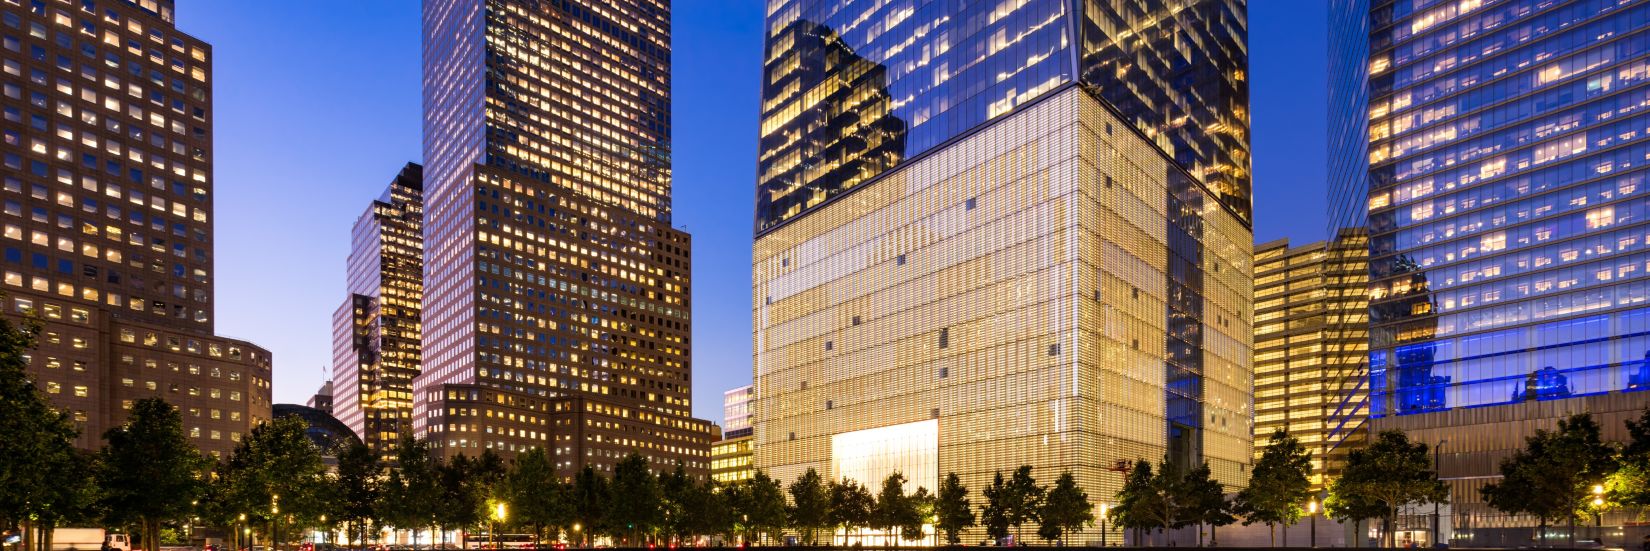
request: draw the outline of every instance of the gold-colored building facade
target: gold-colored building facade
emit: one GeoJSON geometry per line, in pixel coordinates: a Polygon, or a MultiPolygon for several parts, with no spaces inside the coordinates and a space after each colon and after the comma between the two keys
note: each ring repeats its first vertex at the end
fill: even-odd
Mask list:
{"type": "MultiPolygon", "coordinates": [[[[1233,490],[1245,484],[1251,453],[1251,334],[1252,232],[1131,125],[1080,87],[1066,85],[757,237],[753,254],[754,463],[782,481],[793,480],[812,466],[831,480],[852,472],[868,478],[896,469],[932,491],[945,473],[954,472],[978,492],[995,473],[1029,463],[1041,481],[1070,470],[1096,503],[1116,493],[1124,480],[1115,463],[1176,455],[1209,462],[1216,477],[1233,490]],[[1171,361],[1196,370],[1193,378],[1166,368],[1171,361]],[[832,441],[853,443],[852,449],[834,449],[832,441]]],[[[1100,539],[1091,526],[1078,541],[1100,539]]]]}
{"type": "Polygon", "coordinates": [[[750,479],[754,476],[752,436],[747,433],[743,436],[724,438],[713,443],[711,451],[711,479],[721,483],[731,483],[750,479]]]}
{"type": "Polygon", "coordinates": [[[1367,352],[1367,244],[1361,232],[1344,231],[1333,242],[1317,242],[1293,248],[1286,239],[1257,245],[1255,252],[1255,327],[1254,350],[1255,394],[1255,443],[1257,460],[1274,431],[1282,429],[1299,439],[1312,456],[1311,482],[1314,492],[1324,488],[1326,474],[1342,461],[1351,444],[1361,443],[1367,411],[1367,397],[1365,360],[1367,352]]]}

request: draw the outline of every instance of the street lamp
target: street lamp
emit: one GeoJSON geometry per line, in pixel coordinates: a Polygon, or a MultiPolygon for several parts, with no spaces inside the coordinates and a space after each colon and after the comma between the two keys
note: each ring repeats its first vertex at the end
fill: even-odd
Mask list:
{"type": "MultiPolygon", "coordinates": [[[[1432,541],[1434,548],[1439,547],[1441,517],[1440,510],[1440,503],[1434,499],[1434,511],[1432,541]]],[[[1433,462],[1435,480],[1441,478],[1441,473],[1439,455],[1444,445],[1448,443],[1448,439],[1441,439],[1434,448],[1434,464],[1433,462]]]]}
{"type": "Polygon", "coordinates": [[[245,540],[240,538],[247,532],[249,532],[249,528],[245,528],[246,516],[244,513],[239,514],[237,522],[243,529],[233,532],[237,539],[236,544],[236,549],[238,550],[245,547],[245,540]]]}
{"type": "Polygon", "coordinates": [[[279,551],[279,518],[278,495],[272,495],[271,506],[271,548],[276,551],[279,551]]]}
{"type": "Polygon", "coordinates": [[[1315,496],[1312,497],[1307,505],[1310,521],[1310,546],[1316,549],[1316,518],[1319,508],[1319,504],[1315,496]]]}
{"type": "Polygon", "coordinates": [[[1110,507],[1108,503],[1101,502],[1100,508],[1101,538],[1102,536],[1101,546],[1104,547],[1108,546],[1107,541],[1107,518],[1110,507]]]}
{"type": "Polygon", "coordinates": [[[497,536],[497,525],[506,519],[506,505],[502,501],[495,504],[492,516],[494,523],[490,530],[495,549],[499,547],[497,536]]]}
{"type": "Polygon", "coordinates": [[[580,523],[575,522],[572,526],[572,530],[577,540],[580,547],[584,546],[584,542],[582,538],[582,534],[580,534],[582,527],[580,523]]]}
{"type": "Polygon", "coordinates": [[[1602,545],[1602,510],[1605,504],[1603,497],[1605,491],[1602,484],[1595,484],[1592,488],[1593,498],[1591,502],[1594,510],[1595,520],[1595,537],[1599,544],[1602,545]]]}

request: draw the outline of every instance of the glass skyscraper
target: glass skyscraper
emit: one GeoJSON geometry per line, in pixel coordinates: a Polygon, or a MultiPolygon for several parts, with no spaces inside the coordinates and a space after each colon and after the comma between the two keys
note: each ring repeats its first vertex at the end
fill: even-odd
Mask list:
{"type": "Polygon", "coordinates": [[[351,250],[347,262],[346,288],[348,296],[333,315],[333,407],[327,408],[374,452],[389,458],[400,436],[412,434],[412,381],[420,371],[420,311],[422,303],[423,215],[422,166],[409,162],[355,223],[351,233],[351,250]]]}
{"type": "Polygon", "coordinates": [[[533,447],[545,447],[564,476],[586,466],[605,471],[630,453],[642,453],[661,471],[681,463],[698,476],[708,474],[711,424],[690,417],[689,235],[670,226],[670,9],[664,0],[431,0],[424,2],[425,277],[422,372],[414,383],[414,429],[443,454],[476,453],[487,447],[508,455],[533,447]]]}
{"type": "Polygon", "coordinates": [[[1650,157],[1650,2],[1635,0],[1398,0],[1337,2],[1331,17],[1331,178],[1336,224],[1368,224],[1371,259],[1371,340],[1368,370],[1371,428],[1403,428],[1422,441],[1445,444],[1440,468],[1453,489],[1455,541],[1459,544],[1495,544],[1506,529],[1534,519],[1507,519],[1484,507],[1475,489],[1495,473],[1495,458],[1522,445],[1522,438],[1569,412],[1594,411],[1610,435],[1619,435],[1624,414],[1650,405],[1650,394],[1636,393],[1650,384],[1650,251],[1650,202],[1646,182],[1650,157]]]}
{"type": "Polygon", "coordinates": [[[1030,0],[995,4],[926,0],[883,2],[793,0],[770,2],[762,95],[756,227],[762,233],[904,161],[918,156],[1056,88],[1076,81],[1088,86],[1219,196],[1220,200],[1247,222],[1250,209],[1246,11],[1243,0],[1085,0],[1030,0]]]}
{"type": "MultiPolygon", "coordinates": [[[[1209,464],[1216,478],[1232,487],[1243,483],[1251,452],[1252,235],[1249,229],[1246,4],[1237,0],[962,3],[941,1],[788,0],[770,3],[761,116],[753,279],[755,465],[786,481],[812,467],[829,479],[851,478],[874,486],[895,470],[932,491],[945,473],[956,472],[970,487],[985,487],[994,473],[1028,464],[1044,479],[1069,469],[1092,495],[1110,495],[1124,482],[1118,467],[1140,459],[1209,464]]],[[[1099,542],[1099,531],[1090,527],[1079,539],[1099,542]]]]}

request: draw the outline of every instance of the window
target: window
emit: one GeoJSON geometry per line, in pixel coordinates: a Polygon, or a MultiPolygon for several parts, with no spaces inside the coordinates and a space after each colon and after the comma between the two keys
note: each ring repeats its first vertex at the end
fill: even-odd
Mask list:
{"type": "Polygon", "coordinates": [[[862,323],[861,317],[856,315],[852,317],[852,325],[858,326],[862,323]]]}
{"type": "Polygon", "coordinates": [[[1051,344],[1048,348],[1048,356],[1055,356],[1060,354],[1060,344],[1051,344]]]}
{"type": "Polygon", "coordinates": [[[949,344],[949,339],[948,328],[942,328],[939,333],[938,340],[938,347],[942,349],[948,348],[949,344]]]}
{"type": "Polygon", "coordinates": [[[835,403],[831,400],[827,400],[825,405],[825,409],[829,410],[833,409],[835,403]]]}
{"type": "Polygon", "coordinates": [[[939,378],[948,378],[948,367],[941,367],[939,370],[939,378]]]}
{"type": "Polygon", "coordinates": [[[896,261],[896,265],[903,266],[906,262],[906,255],[902,254],[897,256],[896,261]]]}
{"type": "Polygon", "coordinates": [[[834,342],[829,340],[824,342],[824,348],[827,352],[833,350],[834,346],[834,342]]]}
{"type": "Polygon", "coordinates": [[[965,210],[972,210],[976,208],[977,204],[976,198],[970,198],[965,201],[965,210]]]}
{"type": "Polygon", "coordinates": [[[87,386],[83,385],[76,385],[74,388],[74,395],[77,397],[87,397],[89,394],[89,390],[87,386]]]}

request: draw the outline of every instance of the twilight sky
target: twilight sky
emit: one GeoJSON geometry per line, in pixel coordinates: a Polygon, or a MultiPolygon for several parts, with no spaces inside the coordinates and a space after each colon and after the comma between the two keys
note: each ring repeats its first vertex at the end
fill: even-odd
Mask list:
{"type": "MultiPolygon", "coordinates": [[[[286,2],[229,2],[185,0],[177,6],[179,28],[212,44],[215,58],[216,305],[218,333],[253,341],[274,353],[276,403],[302,403],[331,372],[331,313],[342,301],[349,228],[406,161],[421,161],[419,1],[413,0],[301,0],[286,2]]],[[[751,381],[749,270],[763,8],[761,0],[678,0],[674,6],[674,223],[693,233],[694,409],[696,416],[721,423],[721,392],[751,381]]],[[[1324,234],[1324,178],[1326,3],[1321,0],[1251,0],[1249,13],[1257,242],[1286,237],[1304,243],[1324,234]]]]}

